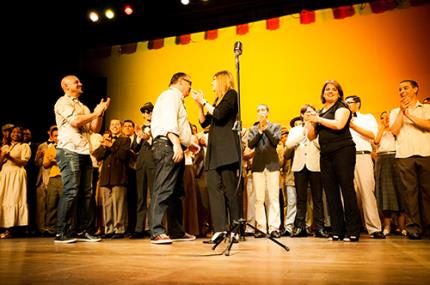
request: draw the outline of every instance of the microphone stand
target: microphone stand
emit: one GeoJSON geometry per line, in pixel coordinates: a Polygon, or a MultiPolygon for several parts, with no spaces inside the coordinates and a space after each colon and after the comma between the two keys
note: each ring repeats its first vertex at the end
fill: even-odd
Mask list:
{"type": "MultiPolygon", "coordinates": [[[[239,168],[239,178],[236,190],[236,195],[242,195],[241,204],[239,206],[241,217],[243,214],[243,190],[241,194],[240,194],[242,182],[243,168],[243,154],[241,133],[242,129],[240,99],[240,64],[239,57],[242,53],[242,45],[240,42],[236,42],[234,48],[236,66],[237,78],[237,98],[238,110],[236,120],[232,129],[233,131],[237,132],[239,144],[240,153],[239,168]]],[[[267,238],[283,248],[284,250],[289,251],[289,247],[286,246],[270,236],[270,235],[263,232],[258,229],[253,225],[249,224],[246,219],[239,218],[239,220],[235,220],[229,233],[224,234],[223,238],[219,239],[212,248],[213,251],[220,243],[226,239],[229,239],[229,242],[227,246],[221,254],[228,256],[230,255],[230,251],[235,241],[235,238],[238,234],[244,241],[244,230],[247,225],[256,231],[261,232],[267,238]]]]}

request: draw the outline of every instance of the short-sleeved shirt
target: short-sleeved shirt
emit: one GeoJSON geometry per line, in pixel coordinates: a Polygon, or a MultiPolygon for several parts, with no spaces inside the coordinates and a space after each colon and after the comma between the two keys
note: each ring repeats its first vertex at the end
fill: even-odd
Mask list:
{"type": "MultiPolygon", "coordinates": [[[[417,155],[425,157],[430,156],[430,131],[426,131],[418,128],[411,120],[404,116],[403,123],[397,136],[396,145],[396,158],[405,158],[417,155]]],[[[414,116],[421,118],[421,119],[430,120],[430,106],[417,102],[415,106],[411,108],[410,113],[414,116]]],[[[395,120],[401,108],[396,108],[391,111],[390,116],[390,128],[395,121],[395,120]]]]}
{"type": "Polygon", "coordinates": [[[56,122],[58,129],[58,143],[57,148],[66,149],[80,154],[89,155],[89,137],[91,133],[90,127],[90,123],[80,127],[74,127],[70,125],[77,115],[86,115],[91,113],[87,106],[80,102],[78,98],[74,98],[66,94],[58,99],[54,107],[56,122]]]}
{"type": "MultiPolygon", "coordinates": [[[[323,155],[328,154],[343,148],[347,146],[356,146],[352,138],[349,127],[349,122],[351,118],[349,118],[348,121],[343,128],[339,130],[335,130],[324,126],[320,124],[317,129],[319,136],[320,153],[323,155]]],[[[343,108],[349,109],[343,102],[337,101],[330,109],[325,112],[319,111],[320,117],[333,120],[335,117],[335,113],[338,109],[343,108]]]]}

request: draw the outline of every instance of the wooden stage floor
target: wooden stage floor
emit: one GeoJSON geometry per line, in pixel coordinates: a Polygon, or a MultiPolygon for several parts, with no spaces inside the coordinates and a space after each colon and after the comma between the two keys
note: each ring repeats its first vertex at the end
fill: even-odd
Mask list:
{"type": "Polygon", "coordinates": [[[278,240],[290,248],[289,253],[268,239],[255,239],[249,236],[245,242],[234,244],[230,256],[218,255],[228,245],[222,242],[215,251],[200,239],[190,242],[177,242],[170,245],[152,245],[147,238],[140,240],[107,240],[97,243],[54,244],[53,238],[18,238],[0,240],[0,284],[57,284],[61,285],[116,284],[344,284],[430,284],[430,240],[410,241],[403,237],[391,236],[384,240],[375,240],[363,235],[358,244],[340,241],[335,242],[312,237],[302,238],[282,238],[278,240]]]}

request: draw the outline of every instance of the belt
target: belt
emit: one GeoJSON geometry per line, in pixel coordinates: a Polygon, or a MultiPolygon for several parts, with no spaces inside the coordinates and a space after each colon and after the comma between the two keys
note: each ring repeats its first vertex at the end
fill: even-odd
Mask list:
{"type": "Polygon", "coordinates": [[[154,138],[154,142],[156,140],[158,140],[171,141],[165,136],[158,136],[154,138]]]}
{"type": "Polygon", "coordinates": [[[388,151],[384,152],[379,152],[376,154],[381,155],[387,155],[396,154],[396,152],[394,151],[388,151]]]}
{"type": "Polygon", "coordinates": [[[368,151],[356,151],[356,153],[357,155],[362,154],[369,154],[372,152],[368,151]]]}
{"type": "MultiPolygon", "coordinates": [[[[168,137],[164,136],[158,136],[154,138],[154,142],[162,140],[160,141],[162,141],[166,142],[168,145],[173,146],[173,144],[168,137]]],[[[181,146],[182,150],[186,150],[187,148],[187,147],[181,144],[181,146]]]]}

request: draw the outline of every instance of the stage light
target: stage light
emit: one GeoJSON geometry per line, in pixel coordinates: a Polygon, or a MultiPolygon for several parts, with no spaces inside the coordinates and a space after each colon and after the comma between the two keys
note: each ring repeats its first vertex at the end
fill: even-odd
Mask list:
{"type": "Polygon", "coordinates": [[[123,9],[125,14],[128,15],[129,15],[133,14],[134,10],[132,5],[128,4],[127,3],[124,7],[124,9],[123,9]]]}
{"type": "Polygon", "coordinates": [[[115,14],[113,10],[111,9],[107,9],[106,8],[105,13],[106,18],[111,19],[113,19],[115,16],[115,14]]]}
{"type": "Polygon", "coordinates": [[[181,0],[181,2],[183,5],[187,5],[191,2],[188,0],[181,0]]]}
{"type": "Polygon", "coordinates": [[[98,22],[100,18],[97,12],[93,11],[91,11],[88,16],[91,21],[95,23],[96,22],[98,22]]]}

